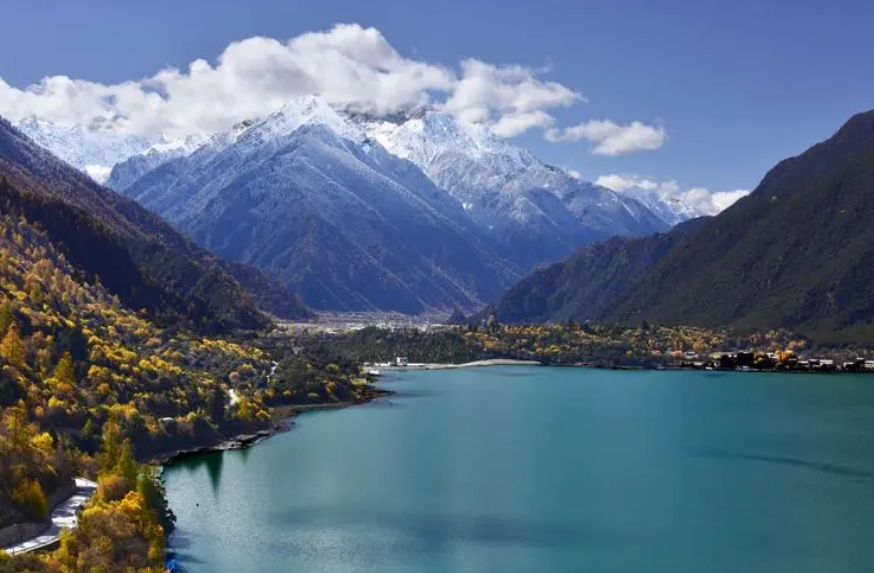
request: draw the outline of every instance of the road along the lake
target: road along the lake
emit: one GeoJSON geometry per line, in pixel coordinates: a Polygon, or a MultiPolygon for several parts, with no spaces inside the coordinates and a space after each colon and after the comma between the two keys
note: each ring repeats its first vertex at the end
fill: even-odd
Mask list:
{"type": "Polygon", "coordinates": [[[51,514],[51,526],[40,535],[21,541],[15,545],[2,547],[2,549],[11,555],[21,554],[50,547],[59,542],[62,530],[75,528],[78,520],[78,512],[88,501],[97,489],[97,483],[83,478],[75,478],[76,490],[73,495],[55,507],[51,514]]]}

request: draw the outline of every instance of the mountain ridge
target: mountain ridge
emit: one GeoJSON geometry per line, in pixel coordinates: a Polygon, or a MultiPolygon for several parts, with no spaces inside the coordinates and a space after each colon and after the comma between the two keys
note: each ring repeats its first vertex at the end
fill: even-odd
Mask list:
{"type": "Polygon", "coordinates": [[[854,115],[833,136],[794,157],[782,161],[769,171],[754,191],[721,214],[689,240],[694,249],[673,252],[641,278],[651,286],[650,291],[639,285],[605,314],[607,320],[628,321],[643,315],[655,321],[669,323],[685,320],[706,325],[721,323],[741,327],[771,324],[808,330],[812,335],[837,340],[870,331],[874,312],[874,275],[866,267],[874,253],[874,233],[869,222],[874,215],[874,110],[854,115]],[[744,284],[743,290],[731,287],[733,283],[744,284]],[[677,279],[680,273],[685,275],[681,285],[677,279]]]}
{"type": "Polygon", "coordinates": [[[392,121],[364,117],[361,121],[368,133],[394,155],[412,161],[436,184],[458,200],[475,223],[505,246],[503,250],[525,269],[566,256],[581,244],[615,235],[643,235],[667,229],[668,225],[637,201],[602,187],[580,181],[563,171],[540,161],[529,150],[515,146],[493,135],[485,125],[463,123],[447,112],[423,111],[408,118],[396,118],[392,121]]]}

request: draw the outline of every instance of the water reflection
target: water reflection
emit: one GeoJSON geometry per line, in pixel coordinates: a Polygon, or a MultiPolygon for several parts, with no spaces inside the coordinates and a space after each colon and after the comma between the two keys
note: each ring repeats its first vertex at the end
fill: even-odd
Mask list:
{"type": "Polygon", "coordinates": [[[610,541],[610,537],[604,531],[597,531],[580,526],[534,520],[517,517],[481,514],[477,515],[450,514],[412,515],[369,509],[365,511],[350,508],[325,507],[298,507],[291,511],[278,511],[269,516],[269,522],[275,526],[304,535],[299,539],[292,535],[285,542],[293,545],[297,542],[304,545],[307,533],[317,533],[324,530],[346,530],[353,526],[368,531],[393,532],[389,537],[396,543],[400,537],[405,537],[408,551],[435,553],[447,550],[447,546],[456,543],[523,545],[565,550],[580,550],[591,545],[602,546],[610,541]]]}
{"type": "Polygon", "coordinates": [[[209,478],[212,490],[214,495],[218,495],[218,490],[220,485],[225,452],[215,452],[211,453],[187,457],[173,465],[183,468],[188,473],[197,473],[201,468],[205,468],[209,478]]]}

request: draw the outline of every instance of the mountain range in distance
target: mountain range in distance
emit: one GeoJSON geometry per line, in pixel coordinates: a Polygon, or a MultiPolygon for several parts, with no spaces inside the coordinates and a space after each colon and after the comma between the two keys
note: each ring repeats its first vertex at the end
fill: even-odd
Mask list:
{"type": "Polygon", "coordinates": [[[104,152],[107,136],[98,134],[88,141],[88,131],[29,121],[20,126],[80,169],[92,172],[113,162],[106,184],[133,198],[223,258],[256,266],[318,309],[341,311],[387,310],[415,314],[429,311],[474,310],[491,300],[538,265],[560,260],[582,245],[617,235],[641,236],[668,229],[673,222],[695,215],[683,206],[665,204],[672,216],[660,216],[631,196],[581,181],[491,134],[485,126],[465,123],[446,113],[425,110],[405,116],[379,117],[337,111],[316,96],[297,99],[262,119],[245,122],[224,133],[175,141],[110,136],[115,155],[104,152]]]}
{"type": "MultiPolygon", "coordinates": [[[[620,324],[678,324],[740,328],[784,327],[826,342],[852,341],[874,334],[874,277],[869,262],[874,254],[871,220],[874,210],[874,111],[855,115],[833,137],[773,167],[753,193],[714,217],[696,218],[688,206],[652,204],[652,196],[636,198],[581,181],[493,135],[483,126],[467,124],[436,110],[403,116],[379,117],[337,111],[315,96],[296,100],[264,118],[239,124],[227,132],[180,141],[144,141],[114,136],[116,155],[67,150],[69,160],[82,169],[116,159],[106,183],[162,216],[201,245],[233,263],[216,262],[219,272],[247,279],[262,286],[274,279],[319,309],[346,311],[392,310],[410,314],[449,309],[474,310],[493,300],[487,311],[505,322],[588,320],[620,324]]],[[[87,132],[31,121],[25,127],[55,134],[35,138],[47,145],[59,145],[65,132],[87,141],[87,132]]],[[[130,204],[116,201],[116,211],[130,211],[130,204]]]]}

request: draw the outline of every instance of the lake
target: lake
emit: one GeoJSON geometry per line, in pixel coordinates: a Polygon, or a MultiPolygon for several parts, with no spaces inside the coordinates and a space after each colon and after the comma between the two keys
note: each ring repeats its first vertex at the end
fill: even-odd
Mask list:
{"type": "Polygon", "coordinates": [[[338,572],[358,573],[539,572],[874,572],[874,377],[854,376],[498,367],[494,368],[392,374],[382,385],[399,393],[386,403],[304,414],[293,429],[248,450],[196,456],[166,469],[165,475],[171,507],[177,513],[179,530],[172,540],[181,564],[189,573],[338,572]]]}

